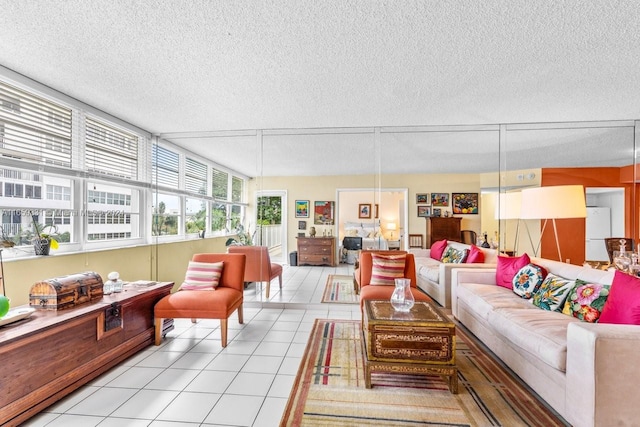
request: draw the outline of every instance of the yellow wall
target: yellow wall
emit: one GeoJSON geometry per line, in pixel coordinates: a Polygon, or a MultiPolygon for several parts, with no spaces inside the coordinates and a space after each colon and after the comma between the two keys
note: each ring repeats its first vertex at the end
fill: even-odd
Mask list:
{"type": "Polygon", "coordinates": [[[188,262],[194,253],[208,252],[219,253],[226,253],[225,238],[215,238],[197,239],[172,243],[166,243],[126,248],[71,254],[56,255],[54,250],[50,256],[4,261],[4,270],[6,294],[11,300],[12,307],[29,303],[29,290],[33,284],[44,279],[87,271],[94,271],[100,274],[105,282],[108,273],[117,270],[124,281],[145,280],[172,281],[178,286],[182,283],[188,262]]]}

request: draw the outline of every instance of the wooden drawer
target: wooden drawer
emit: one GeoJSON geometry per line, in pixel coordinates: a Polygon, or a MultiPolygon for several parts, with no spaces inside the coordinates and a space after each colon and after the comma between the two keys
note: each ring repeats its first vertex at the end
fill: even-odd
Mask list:
{"type": "Polygon", "coordinates": [[[298,238],[298,245],[301,246],[332,246],[335,239],[331,238],[298,238]]]}
{"type": "Polygon", "coordinates": [[[299,251],[302,254],[309,254],[326,255],[331,254],[332,250],[332,246],[300,246],[299,251]]]}
{"type": "Polygon", "coordinates": [[[332,259],[331,255],[323,255],[307,254],[299,255],[299,264],[324,265],[332,265],[332,259]]]}

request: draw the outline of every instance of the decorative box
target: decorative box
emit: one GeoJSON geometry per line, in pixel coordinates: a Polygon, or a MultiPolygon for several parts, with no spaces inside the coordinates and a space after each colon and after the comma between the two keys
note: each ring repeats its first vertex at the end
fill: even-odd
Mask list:
{"type": "Polygon", "coordinates": [[[32,285],[29,295],[30,306],[37,308],[49,310],[59,310],[72,308],[78,305],[102,299],[103,293],[103,282],[101,276],[95,272],[85,272],[45,280],[32,285]]]}

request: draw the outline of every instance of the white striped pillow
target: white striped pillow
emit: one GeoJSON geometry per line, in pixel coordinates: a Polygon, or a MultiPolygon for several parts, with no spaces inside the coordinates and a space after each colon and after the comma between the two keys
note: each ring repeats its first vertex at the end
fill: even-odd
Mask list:
{"type": "Polygon", "coordinates": [[[372,272],[370,285],[395,285],[395,279],[405,277],[404,274],[406,254],[392,255],[372,254],[372,272]]]}
{"type": "Polygon", "coordinates": [[[210,263],[190,261],[187,270],[183,284],[180,286],[180,290],[215,290],[219,283],[223,268],[223,262],[210,263]]]}

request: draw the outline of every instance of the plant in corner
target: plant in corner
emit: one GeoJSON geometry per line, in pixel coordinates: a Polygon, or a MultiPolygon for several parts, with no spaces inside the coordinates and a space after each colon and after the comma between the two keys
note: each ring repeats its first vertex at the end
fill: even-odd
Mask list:
{"type": "Polygon", "coordinates": [[[225,246],[253,246],[253,236],[247,231],[245,233],[244,228],[240,223],[236,229],[236,237],[231,237],[226,240],[225,246]]]}

